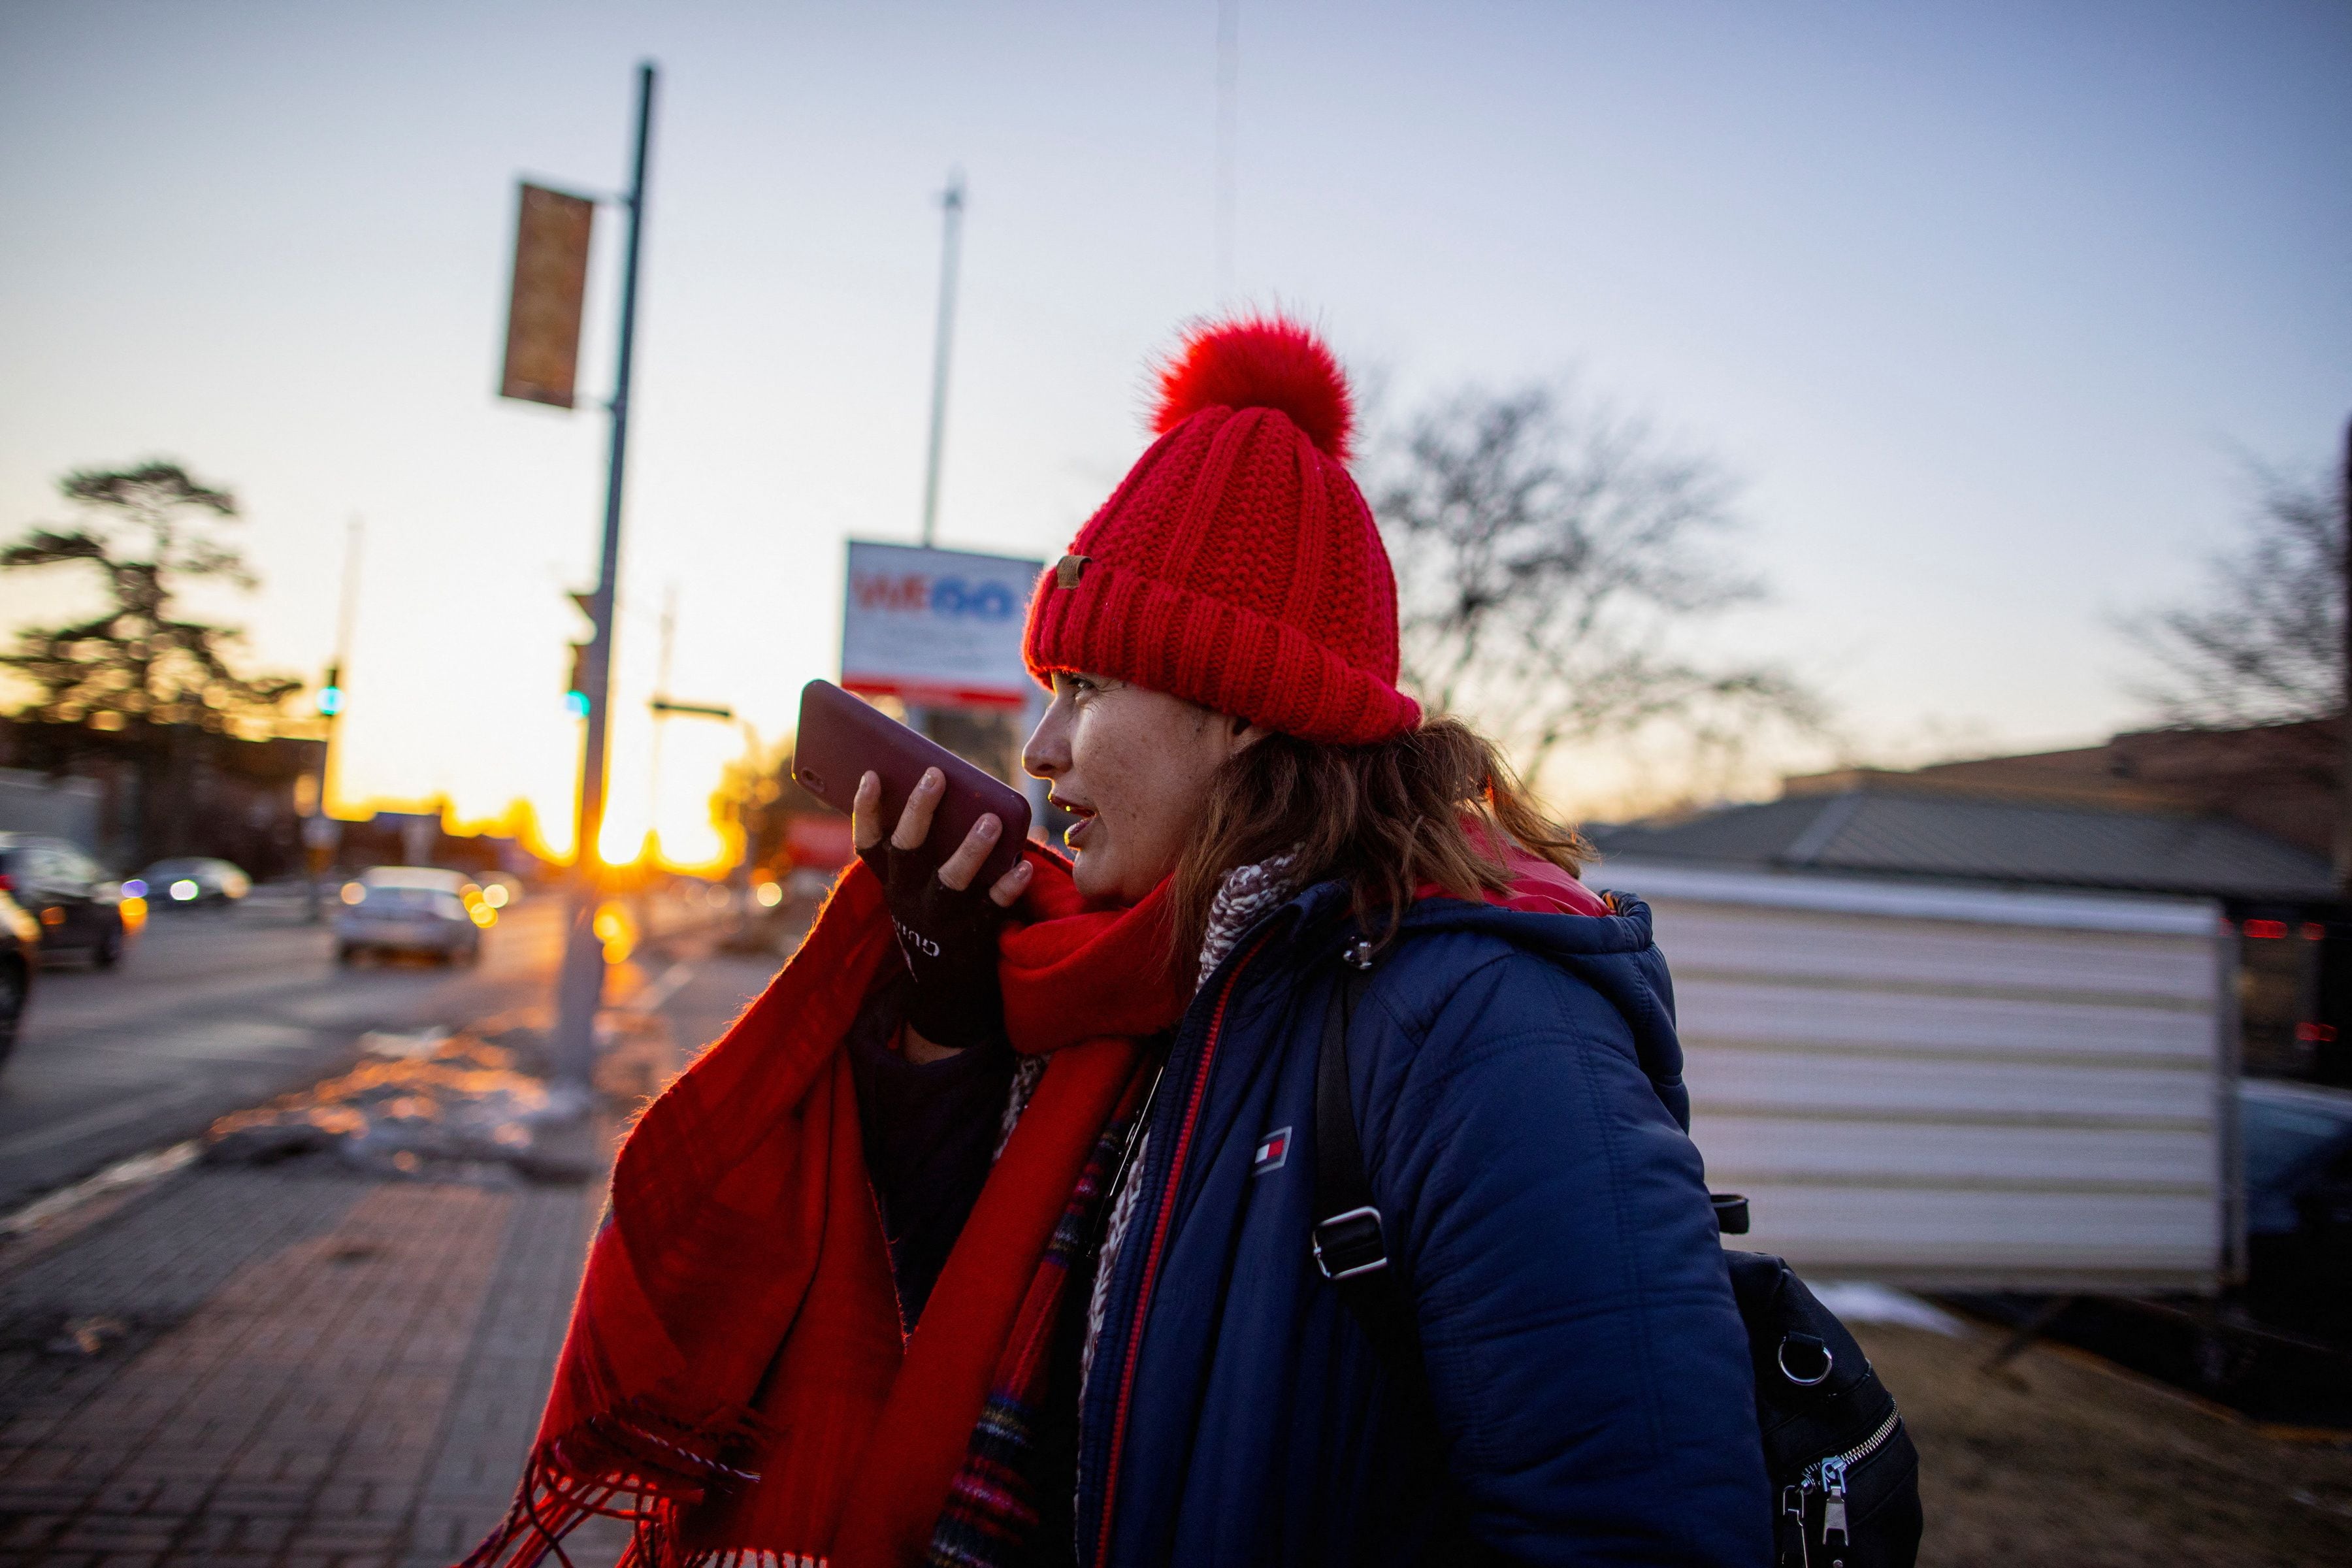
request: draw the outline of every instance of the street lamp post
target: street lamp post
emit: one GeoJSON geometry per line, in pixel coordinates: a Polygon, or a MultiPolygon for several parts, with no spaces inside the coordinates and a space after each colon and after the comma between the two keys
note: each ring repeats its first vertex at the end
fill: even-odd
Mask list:
{"type": "Polygon", "coordinates": [[[610,451],[599,577],[586,607],[594,630],[583,664],[584,742],[578,795],[577,830],[569,922],[557,984],[555,1029],[551,1045],[556,1080],[584,1088],[591,1079],[595,1050],[594,1024],[603,995],[605,964],[603,943],[594,928],[603,887],[598,846],[604,808],[609,743],[608,716],[616,577],[619,555],[635,302],[647,186],[649,132],[656,79],[655,67],[648,61],[639,67],[637,111],[632,183],[625,199],[628,216],[621,291],[616,379],[611,404],[610,451]]]}
{"type": "Polygon", "coordinates": [[[950,363],[952,344],[961,227],[965,196],[961,172],[954,171],[941,197],[943,218],[940,289],[936,326],[933,388],[929,417],[921,531],[921,543],[928,548],[935,542],[950,363]]]}

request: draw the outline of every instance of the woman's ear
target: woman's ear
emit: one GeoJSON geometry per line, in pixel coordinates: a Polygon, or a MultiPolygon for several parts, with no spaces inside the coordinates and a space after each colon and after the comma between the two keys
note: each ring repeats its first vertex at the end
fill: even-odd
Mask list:
{"type": "Polygon", "coordinates": [[[1231,749],[1228,756],[1236,755],[1263,738],[1267,732],[1264,728],[1254,725],[1244,718],[1234,715],[1231,719],[1231,749]]]}

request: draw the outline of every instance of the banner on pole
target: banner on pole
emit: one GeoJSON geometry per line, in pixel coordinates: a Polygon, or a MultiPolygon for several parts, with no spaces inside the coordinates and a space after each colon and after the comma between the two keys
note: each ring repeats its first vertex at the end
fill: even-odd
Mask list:
{"type": "Polygon", "coordinates": [[[577,361],[594,201],[524,182],[520,186],[519,213],[507,342],[500,392],[503,396],[569,408],[574,406],[577,361]]]}
{"type": "Polygon", "coordinates": [[[910,705],[1020,709],[1036,689],[1023,663],[1022,637],[1027,604],[1044,563],[1034,560],[852,541],[848,546],[841,685],[854,693],[893,696],[910,705]]]}

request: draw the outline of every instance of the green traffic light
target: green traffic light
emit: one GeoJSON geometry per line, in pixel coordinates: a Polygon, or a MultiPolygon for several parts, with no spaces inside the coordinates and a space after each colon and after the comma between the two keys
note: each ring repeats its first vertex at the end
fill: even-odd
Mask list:
{"type": "Polygon", "coordinates": [[[321,688],[317,698],[317,710],[320,715],[330,717],[338,715],[344,706],[344,695],[340,686],[329,685],[321,688]]]}

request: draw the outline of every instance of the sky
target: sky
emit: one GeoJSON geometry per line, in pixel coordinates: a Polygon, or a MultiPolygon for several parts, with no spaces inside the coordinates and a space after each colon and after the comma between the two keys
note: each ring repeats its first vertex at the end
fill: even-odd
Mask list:
{"type": "MultiPolygon", "coordinates": [[[[650,821],[681,859],[714,850],[706,800],[725,760],[788,731],[802,683],[837,671],[845,539],[913,540],[919,520],[944,182],[959,167],[969,187],[940,520],[942,544],[1052,558],[1144,447],[1145,367],[1189,319],[1239,302],[1301,312],[1394,412],[1453,392],[1567,376],[1721,462],[1742,484],[1737,553],[1774,592],[1710,637],[1788,666],[1826,697],[1833,734],[1759,758],[1759,770],[2090,742],[2149,718],[2118,617],[2195,593],[2251,508],[2250,464],[2311,473],[2340,451],[2352,384],[2352,9],[2340,5],[1239,4],[1231,292],[1219,293],[1215,0],[1150,5],[274,5],[0,1],[0,536],[64,515],[53,486],[66,469],[166,455],[236,492],[261,589],[231,605],[256,665],[315,677],[332,655],[348,520],[365,526],[335,795],[343,809],[444,796],[467,818],[528,798],[563,845],[580,734],[562,699],[602,516],[607,420],[495,397],[518,177],[595,194],[625,186],[635,62],[660,66],[631,426],[608,848],[634,848],[650,821]],[[676,592],[672,694],[734,708],[748,727],[677,719],[650,755],[661,605],[676,592]]],[[[1608,815],[1689,786],[1618,747],[1570,756],[1545,782],[1564,811],[1608,815]]],[[[599,214],[581,382],[611,386],[619,223],[599,214]]],[[[0,625],[52,615],[72,589],[22,575],[0,584],[0,625]]]]}

